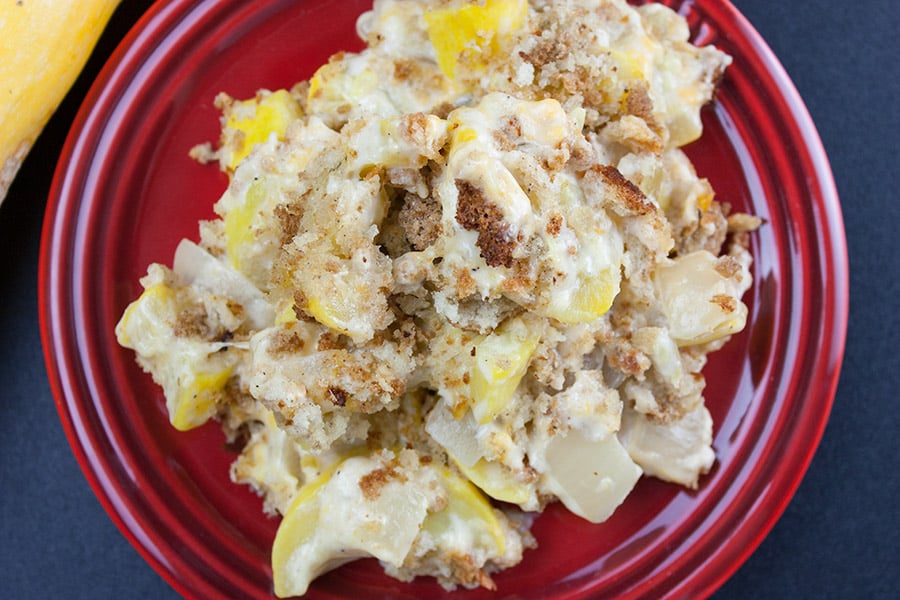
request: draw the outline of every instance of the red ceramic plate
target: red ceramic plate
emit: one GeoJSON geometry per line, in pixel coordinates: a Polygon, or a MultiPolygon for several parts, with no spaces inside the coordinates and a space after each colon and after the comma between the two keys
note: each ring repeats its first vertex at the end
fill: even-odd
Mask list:
{"type": "MultiPolygon", "coordinates": [[[[127,303],[139,294],[138,279],[151,261],[169,263],[181,237],[197,238],[197,219],[213,217],[212,205],[227,184],[223,174],[189,160],[187,151],[197,143],[218,138],[218,115],[211,102],[219,91],[246,98],[262,87],[274,89],[307,77],[335,51],[359,49],[354,20],[370,1],[278,0],[173,0],[156,4],[129,35],[95,83],[69,137],[54,180],[43,236],[40,278],[41,324],[47,364],[60,416],[83,471],[113,520],[153,567],[180,593],[195,598],[271,596],[270,548],[278,521],[264,517],[258,497],[229,481],[230,454],[216,424],[179,434],[168,424],[161,392],[135,364],[133,355],[116,344],[113,328],[127,303]]],[[[847,315],[847,260],[841,213],[827,160],[806,110],[777,60],[743,17],[724,0],[668,1],[688,18],[695,41],[716,44],[734,57],[714,105],[705,110],[705,137],[688,149],[701,174],[710,178],[721,200],[765,218],[766,224],[752,240],[755,284],[746,298],[751,310],[748,327],[708,364],[708,405],[714,417],[718,463],[695,492],[645,478],[609,522],[593,526],[551,506],[534,524],[540,547],[527,553],[522,565],[496,576],[498,591],[459,591],[461,598],[700,597],[710,594],[746,559],[781,514],[811,459],[829,414],[843,350],[847,315]]],[[[317,580],[309,591],[312,598],[363,597],[419,598],[436,595],[441,589],[430,578],[404,584],[388,579],[372,560],[348,565],[317,580]]]]}

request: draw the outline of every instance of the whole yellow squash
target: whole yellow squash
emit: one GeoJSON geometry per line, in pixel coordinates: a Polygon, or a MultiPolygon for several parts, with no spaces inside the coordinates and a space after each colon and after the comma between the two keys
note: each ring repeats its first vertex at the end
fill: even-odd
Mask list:
{"type": "Polygon", "coordinates": [[[22,162],[45,125],[79,74],[119,0],[1,0],[0,5],[0,203],[4,197],[22,162]]]}

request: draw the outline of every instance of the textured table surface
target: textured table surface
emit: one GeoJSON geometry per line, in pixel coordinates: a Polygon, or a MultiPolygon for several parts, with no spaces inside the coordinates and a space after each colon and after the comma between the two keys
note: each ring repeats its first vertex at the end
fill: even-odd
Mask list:
{"type": "MultiPolygon", "coordinates": [[[[755,553],[719,591],[715,598],[896,598],[900,592],[900,482],[897,437],[900,432],[898,334],[900,330],[900,255],[898,251],[900,116],[897,101],[900,96],[900,12],[892,0],[777,2],[769,0],[734,0],[737,6],[762,34],[791,75],[818,128],[831,161],[842,202],[850,255],[851,305],[847,352],[831,419],[807,476],[781,519],[755,553]]],[[[88,66],[32,152],[0,211],[0,329],[6,341],[0,348],[0,592],[3,598],[174,598],[178,595],[145,563],[108,518],[84,478],[70,450],[56,414],[45,371],[38,326],[37,269],[41,225],[50,181],[65,135],[90,84],[109,54],[150,2],[146,0],[127,0],[116,14],[88,66]]]]}

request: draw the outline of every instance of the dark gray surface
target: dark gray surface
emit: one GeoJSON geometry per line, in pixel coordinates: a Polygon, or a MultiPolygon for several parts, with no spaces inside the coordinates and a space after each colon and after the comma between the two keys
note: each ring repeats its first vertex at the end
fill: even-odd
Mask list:
{"type": "MultiPolygon", "coordinates": [[[[716,598],[897,598],[900,587],[900,480],[896,439],[900,429],[896,397],[900,384],[898,352],[900,261],[896,247],[900,182],[897,155],[900,144],[899,10],[891,0],[788,2],[734,0],[780,58],[806,102],[828,152],[842,200],[851,264],[851,314],[846,357],[832,416],[818,452],[801,487],[772,532],[739,571],[718,591],[716,598]]],[[[178,596],[140,557],[113,525],[87,484],[67,444],[53,404],[43,362],[37,315],[37,265],[41,223],[50,180],[63,140],[80,101],[106,57],[149,1],[128,0],[116,15],[89,66],[35,148],[0,211],[0,328],[5,338],[0,350],[2,380],[0,455],[0,595],[5,598],[172,598],[178,596]]]]}

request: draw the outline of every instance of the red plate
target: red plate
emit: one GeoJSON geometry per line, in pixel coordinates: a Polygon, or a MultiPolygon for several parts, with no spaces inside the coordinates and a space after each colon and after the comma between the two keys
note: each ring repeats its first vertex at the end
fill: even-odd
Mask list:
{"type": "MultiPolygon", "coordinates": [[[[180,593],[193,598],[271,596],[270,548],[278,521],[264,517],[258,497],[228,480],[229,453],[215,423],[184,434],[169,426],[160,389],[135,365],[133,354],[116,345],[113,328],[127,303],[140,293],[138,281],[150,261],[169,263],[181,237],[197,238],[197,219],[213,217],[212,205],[227,184],[224,176],[187,158],[193,144],[218,138],[218,115],[211,102],[218,91],[248,98],[258,87],[279,88],[308,77],[331,53],[362,47],[354,34],[355,17],[370,1],[278,0],[175,0],[157,3],[125,40],[95,83],[76,121],[55,176],[43,235],[40,277],[41,325],[47,365],[61,420],[84,473],[113,520],[152,566],[180,593]]],[[[696,493],[646,478],[609,522],[593,526],[553,506],[533,527],[541,547],[527,553],[522,565],[496,576],[498,592],[460,591],[459,597],[500,599],[660,596],[702,597],[711,593],[743,562],[773,525],[797,487],[822,433],[834,394],[845,339],[848,286],[846,246],[838,200],[826,157],[813,125],[791,82],[761,38],[730,4],[722,0],[668,1],[688,18],[695,41],[716,44],[735,58],[722,84],[717,103],[704,112],[705,137],[688,149],[701,174],[710,178],[721,200],[765,218],[768,224],[752,239],[755,284],[746,299],[751,309],[748,327],[708,364],[708,405],[714,417],[718,462],[696,493]]],[[[364,597],[419,598],[441,591],[430,578],[404,584],[388,579],[371,559],[350,565],[316,580],[309,594],[313,598],[364,597]]]]}

